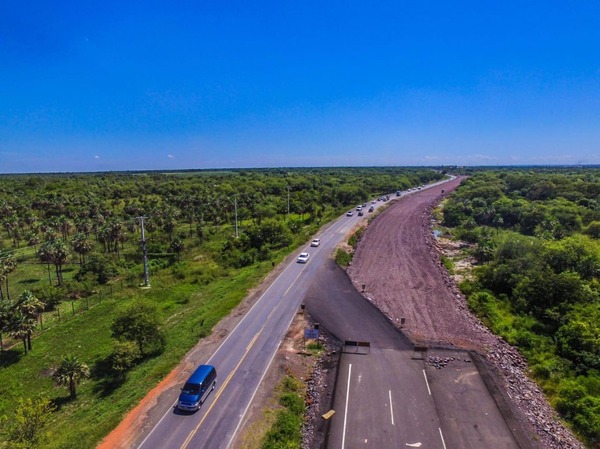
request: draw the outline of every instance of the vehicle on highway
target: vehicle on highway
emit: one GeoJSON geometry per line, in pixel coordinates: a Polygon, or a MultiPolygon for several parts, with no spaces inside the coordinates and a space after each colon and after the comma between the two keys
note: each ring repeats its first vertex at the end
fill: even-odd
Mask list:
{"type": "Polygon", "coordinates": [[[353,211],[348,211],[346,214],[347,217],[349,217],[353,216],[353,211]]]}
{"type": "Polygon", "coordinates": [[[362,210],[361,210],[357,213],[359,214],[357,215],[362,217],[364,214],[362,210]]]}
{"type": "Polygon", "coordinates": [[[372,205],[368,210],[368,212],[373,212],[374,211],[374,207],[372,205]]]}
{"type": "Polygon", "coordinates": [[[177,406],[180,410],[191,411],[197,411],[202,403],[204,402],[210,393],[215,388],[217,375],[215,367],[211,365],[200,365],[190,377],[182,388],[179,397],[177,406]]]}
{"type": "Polygon", "coordinates": [[[311,247],[316,247],[320,246],[320,239],[318,238],[314,238],[316,239],[313,239],[311,243],[311,247]]]}
{"type": "Polygon", "coordinates": [[[360,205],[359,204],[356,208],[356,211],[361,211],[362,210],[362,206],[360,205]]]}
{"type": "Polygon", "coordinates": [[[310,254],[306,252],[303,252],[302,254],[301,252],[297,259],[297,263],[306,263],[308,260],[310,256],[310,254]]]}

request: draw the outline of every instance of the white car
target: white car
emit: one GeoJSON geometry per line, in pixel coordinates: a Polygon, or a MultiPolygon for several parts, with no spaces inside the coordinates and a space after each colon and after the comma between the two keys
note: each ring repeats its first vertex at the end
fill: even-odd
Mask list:
{"type": "Polygon", "coordinates": [[[297,259],[297,263],[306,263],[308,260],[310,256],[309,253],[307,253],[303,252],[302,254],[301,252],[297,259]]]}
{"type": "Polygon", "coordinates": [[[354,216],[353,215],[353,210],[352,212],[351,210],[347,212],[346,215],[348,217],[354,216]]]}
{"type": "Polygon", "coordinates": [[[311,247],[319,247],[320,245],[320,239],[318,238],[314,239],[313,239],[311,243],[311,247]]]}

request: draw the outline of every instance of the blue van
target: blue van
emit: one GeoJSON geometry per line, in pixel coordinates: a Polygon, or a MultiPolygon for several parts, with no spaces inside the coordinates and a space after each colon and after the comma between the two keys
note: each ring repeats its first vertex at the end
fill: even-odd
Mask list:
{"type": "Polygon", "coordinates": [[[178,402],[178,408],[187,411],[197,411],[202,403],[206,400],[211,391],[215,388],[217,375],[215,367],[211,365],[200,365],[194,372],[187,381],[181,391],[178,402]]]}

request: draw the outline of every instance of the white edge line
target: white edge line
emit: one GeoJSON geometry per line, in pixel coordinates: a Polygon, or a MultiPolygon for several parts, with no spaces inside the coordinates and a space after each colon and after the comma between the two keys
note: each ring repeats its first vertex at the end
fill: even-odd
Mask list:
{"type": "Polygon", "coordinates": [[[394,420],[393,407],[391,390],[389,390],[390,411],[391,417],[391,422],[394,427],[395,425],[394,420]]]}
{"type": "MultiPolygon", "coordinates": [[[[261,377],[258,384],[253,393],[248,404],[244,410],[230,440],[227,445],[225,449],[229,448],[236,436],[248,410],[252,403],[257,392],[260,387],[265,376],[269,370],[273,360],[281,344],[281,342],[275,349],[270,359],[268,364],[261,377]]],[[[290,329],[289,328],[292,322],[296,315],[292,315],[292,317],[289,321],[286,329],[290,329]]]]}
{"type": "MultiPolygon", "coordinates": [[[[209,363],[222,347],[235,332],[245,319],[249,316],[251,312],[258,304],[271,288],[292,264],[289,264],[272,282],[269,286],[252,307],[248,311],[229,334],[223,341],[206,362],[209,363]]],[[[171,407],[166,411],[157,423],[149,432],[145,439],[136,447],[139,449],[144,445],[147,440],[159,426],[166,416],[170,413],[172,409],[177,403],[176,400],[171,407]]],[[[339,232],[343,225],[347,223],[346,221],[342,220],[343,216],[338,219],[342,225],[334,232],[339,232]]],[[[244,416],[249,406],[248,406],[244,412],[244,416]]],[[[274,354],[269,364],[270,367],[274,354]]],[[[256,390],[253,396],[256,394],[256,390]]]]}
{"type": "Polygon", "coordinates": [[[431,391],[430,388],[426,374],[425,370],[423,368],[423,373],[425,380],[425,381],[429,395],[431,395],[431,391]]]}
{"type": "Polygon", "coordinates": [[[343,428],[341,449],[344,449],[345,445],[346,427],[347,422],[347,418],[349,399],[350,386],[351,376],[351,372],[352,364],[349,364],[348,382],[347,384],[346,399],[343,428]]]}
{"type": "Polygon", "coordinates": [[[438,428],[439,430],[440,435],[442,443],[444,449],[446,449],[446,447],[444,439],[441,428],[438,428]]]}
{"type": "MultiPolygon", "coordinates": [[[[268,292],[271,288],[277,281],[285,272],[292,264],[285,268],[269,286],[265,291],[255,303],[248,311],[229,334],[221,343],[207,361],[208,364],[219,351],[221,348],[235,332],[245,319],[249,316],[251,312],[268,292]]],[[[175,401],[171,407],[165,412],[161,418],[157,423],[149,432],[146,437],[136,448],[139,449],[144,445],[146,441],[159,426],[166,416],[171,412],[177,401],[175,401]]]]}

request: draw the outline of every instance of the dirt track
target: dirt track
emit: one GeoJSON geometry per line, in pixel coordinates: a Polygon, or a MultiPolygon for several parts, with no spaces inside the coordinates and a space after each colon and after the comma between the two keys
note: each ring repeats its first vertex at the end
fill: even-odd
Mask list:
{"type": "MultiPolygon", "coordinates": [[[[433,187],[401,198],[369,224],[356,251],[348,273],[356,289],[372,302],[399,327],[404,317],[403,331],[416,343],[456,347],[475,350],[483,356],[498,387],[515,417],[522,425],[532,447],[551,449],[579,449],[584,447],[561,423],[536,384],[527,377],[528,368],[520,354],[501,339],[493,335],[467,308],[465,299],[440,262],[439,249],[431,227],[431,210],[443,197],[441,188],[433,187]]],[[[460,178],[443,185],[447,195],[460,184],[460,178]]]]}
{"type": "MultiPolygon", "coordinates": [[[[359,292],[365,285],[365,296],[372,300],[389,317],[400,323],[400,318],[405,318],[404,331],[416,342],[450,344],[482,350],[486,347],[487,334],[484,330],[476,328],[462,309],[462,303],[448,278],[440,275],[439,258],[430,250],[430,245],[423,244],[429,233],[429,207],[442,198],[441,188],[433,187],[402,198],[390,207],[370,224],[358,248],[348,272],[359,292]]],[[[452,190],[460,183],[458,179],[443,187],[446,191],[452,190]]]]}

